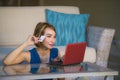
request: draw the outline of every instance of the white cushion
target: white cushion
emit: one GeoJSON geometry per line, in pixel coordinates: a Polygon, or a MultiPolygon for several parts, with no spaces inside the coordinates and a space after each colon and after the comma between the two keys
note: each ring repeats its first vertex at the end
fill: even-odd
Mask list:
{"type": "MultiPolygon", "coordinates": [[[[96,52],[95,48],[90,47],[86,47],[84,58],[83,62],[88,62],[95,63],[96,61],[96,52]]],[[[54,46],[59,49],[60,54],[63,56],[65,53],[66,46],[54,46]]]]}
{"type": "Polygon", "coordinates": [[[96,61],[96,52],[95,48],[90,47],[86,47],[86,49],[83,62],[88,62],[95,63],[96,61]]]}

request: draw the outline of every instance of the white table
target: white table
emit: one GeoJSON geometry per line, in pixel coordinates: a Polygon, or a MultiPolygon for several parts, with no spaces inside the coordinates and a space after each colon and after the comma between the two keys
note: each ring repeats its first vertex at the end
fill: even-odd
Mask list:
{"type": "Polygon", "coordinates": [[[85,62],[87,63],[77,64],[77,65],[61,66],[53,66],[46,64],[32,64],[34,65],[28,64],[23,64],[8,66],[0,66],[0,80],[22,80],[37,79],[46,79],[51,78],[49,79],[53,78],[51,79],[56,78],[68,78],[72,77],[70,78],[77,77],[89,77],[102,76],[106,76],[111,77],[107,79],[109,79],[114,76],[118,75],[118,71],[112,70],[107,68],[101,67],[95,64],[89,63],[85,62]]]}

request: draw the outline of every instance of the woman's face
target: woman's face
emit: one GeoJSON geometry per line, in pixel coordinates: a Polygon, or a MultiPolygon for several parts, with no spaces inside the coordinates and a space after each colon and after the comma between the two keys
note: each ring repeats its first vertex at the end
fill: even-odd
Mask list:
{"type": "Polygon", "coordinates": [[[53,48],[54,45],[56,40],[56,34],[54,30],[50,28],[46,28],[45,31],[44,36],[45,34],[45,40],[43,42],[44,46],[48,48],[49,49],[53,48]]]}

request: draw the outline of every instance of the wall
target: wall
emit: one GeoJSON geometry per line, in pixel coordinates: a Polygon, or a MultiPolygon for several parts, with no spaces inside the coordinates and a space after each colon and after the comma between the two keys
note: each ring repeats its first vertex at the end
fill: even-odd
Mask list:
{"type": "Polygon", "coordinates": [[[115,37],[119,44],[120,44],[120,38],[119,33],[120,29],[120,25],[119,21],[120,17],[119,13],[120,15],[120,9],[119,11],[120,5],[120,0],[58,0],[60,1],[56,0],[48,0],[50,1],[45,0],[43,4],[41,5],[59,5],[63,6],[61,5],[72,6],[76,6],[80,7],[81,14],[82,13],[89,13],[91,15],[90,18],[88,25],[94,25],[98,26],[105,27],[115,28],[116,30],[116,32],[115,37]]]}
{"type": "Polygon", "coordinates": [[[98,26],[105,27],[115,28],[116,30],[115,39],[118,41],[116,42],[120,44],[120,38],[119,33],[120,29],[120,25],[119,21],[120,17],[119,13],[120,15],[120,9],[119,11],[120,5],[120,0],[0,0],[0,6],[60,6],[58,5],[65,6],[76,6],[80,7],[81,14],[82,13],[89,13],[91,15],[90,18],[88,25],[94,25],[98,26]]]}

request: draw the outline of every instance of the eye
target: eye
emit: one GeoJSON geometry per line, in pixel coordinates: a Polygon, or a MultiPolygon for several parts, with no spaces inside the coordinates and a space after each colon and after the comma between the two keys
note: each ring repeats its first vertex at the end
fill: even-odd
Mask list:
{"type": "Polygon", "coordinates": [[[50,35],[46,36],[50,38],[51,36],[50,35]]]}

